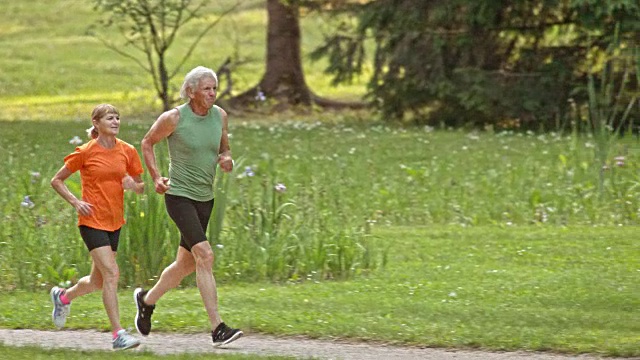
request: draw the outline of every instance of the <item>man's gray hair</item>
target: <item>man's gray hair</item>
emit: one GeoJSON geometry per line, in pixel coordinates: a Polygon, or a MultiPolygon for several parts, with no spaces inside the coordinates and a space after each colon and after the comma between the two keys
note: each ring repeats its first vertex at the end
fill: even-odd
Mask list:
{"type": "Polygon", "coordinates": [[[203,66],[198,66],[190,71],[186,75],[180,91],[180,97],[183,99],[189,99],[187,92],[187,89],[195,90],[202,79],[208,77],[214,79],[217,86],[218,80],[216,73],[212,70],[203,66]]]}

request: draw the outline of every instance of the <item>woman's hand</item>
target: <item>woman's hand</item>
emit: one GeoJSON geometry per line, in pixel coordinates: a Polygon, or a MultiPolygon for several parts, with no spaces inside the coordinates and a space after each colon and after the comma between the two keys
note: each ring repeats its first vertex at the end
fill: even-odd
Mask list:
{"type": "Polygon", "coordinates": [[[93,205],[90,204],[81,200],[78,200],[74,205],[74,207],[80,216],[90,216],[92,213],[92,209],[93,205]]]}

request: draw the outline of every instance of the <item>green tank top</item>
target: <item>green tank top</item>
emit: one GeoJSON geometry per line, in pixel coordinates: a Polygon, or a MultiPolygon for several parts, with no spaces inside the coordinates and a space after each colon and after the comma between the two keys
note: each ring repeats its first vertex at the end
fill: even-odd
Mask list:
{"type": "Polygon", "coordinates": [[[218,106],[213,106],[205,116],[200,116],[194,113],[188,103],[177,106],[180,115],[180,119],[175,130],[168,138],[168,144],[170,161],[169,168],[170,188],[167,194],[186,197],[198,201],[210,201],[214,198],[213,187],[222,132],[222,118],[218,106]]]}

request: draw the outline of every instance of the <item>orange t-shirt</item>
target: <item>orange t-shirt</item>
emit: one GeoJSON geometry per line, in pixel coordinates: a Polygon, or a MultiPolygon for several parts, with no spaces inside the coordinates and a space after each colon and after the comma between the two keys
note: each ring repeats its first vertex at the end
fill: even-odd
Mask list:
{"type": "Polygon", "coordinates": [[[136,176],[142,174],[143,170],[140,158],[135,148],[131,145],[117,138],[114,148],[107,149],[98,144],[96,140],[92,140],[76,148],[75,152],[68,155],[64,158],[66,168],[72,172],[80,171],[82,191],[82,200],[92,205],[92,214],[88,216],[78,216],[78,226],[83,225],[93,228],[108,231],[114,231],[120,228],[125,224],[124,213],[124,190],[122,184],[122,180],[125,175],[136,176]]]}

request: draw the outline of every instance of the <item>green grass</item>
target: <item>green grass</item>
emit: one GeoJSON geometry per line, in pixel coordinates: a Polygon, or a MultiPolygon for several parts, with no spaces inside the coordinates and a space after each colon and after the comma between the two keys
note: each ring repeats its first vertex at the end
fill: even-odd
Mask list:
{"type": "MultiPolygon", "coordinates": [[[[152,359],[178,360],[191,359],[197,360],[202,359],[243,360],[256,359],[256,354],[251,355],[201,354],[163,355],[141,352],[134,352],[130,351],[125,353],[117,352],[83,351],[64,349],[45,349],[34,347],[11,347],[0,344],[0,351],[6,359],[19,360],[25,359],[32,360],[48,360],[52,359],[69,360],[83,360],[87,359],[98,360],[110,360],[133,359],[147,360],[152,359]]],[[[258,359],[271,360],[280,360],[291,359],[290,357],[274,356],[262,356],[258,359]]]]}
{"type": "MultiPolygon", "coordinates": [[[[539,350],[572,353],[596,353],[614,356],[638,356],[640,289],[638,260],[640,249],[637,240],[637,229],[624,227],[526,227],[500,228],[496,227],[464,228],[457,226],[433,226],[429,227],[380,227],[373,233],[390,246],[389,262],[385,269],[370,276],[342,282],[307,282],[300,284],[225,284],[219,288],[222,318],[248,331],[280,335],[303,335],[314,338],[345,338],[387,343],[454,348],[478,348],[496,350],[539,350]]],[[[166,332],[196,332],[208,330],[207,319],[195,288],[175,290],[163,298],[154,315],[154,330],[166,332]]],[[[0,323],[9,328],[53,329],[50,319],[50,305],[47,292],[16,292],[0,293],[0,323]]],[[[98,295],[92,295],[75,302],[67,327],[78,329],[107,329],[108,323],[98,295]]],[[[120,293],[123,324],[132,323],[135,310],[129,289],[120,293]]]]}

